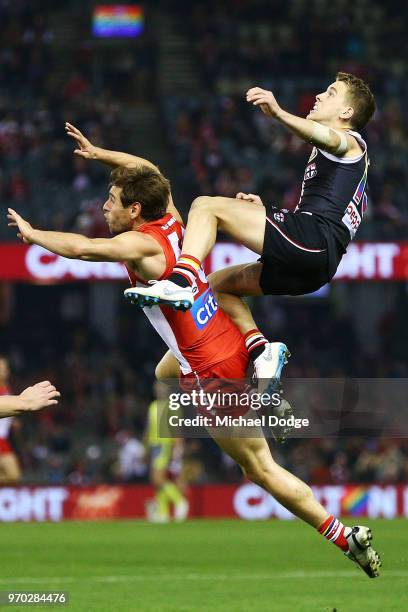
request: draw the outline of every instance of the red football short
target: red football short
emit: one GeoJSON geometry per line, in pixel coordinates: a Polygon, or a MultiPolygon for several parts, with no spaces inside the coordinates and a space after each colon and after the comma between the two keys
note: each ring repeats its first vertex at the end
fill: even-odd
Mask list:
{"type": "MultiPolygon", "coordinates": [[[[180,375],[180,385],[183,390],[187,392],[194,390],[202,390],[206,393],[221,393],[219,395],[235,393],[239,395],[247,392],[248,388],[248,379],[246,378],[248,366],[249,358],[248,352],[244,347],[240,347],[236,353],[226,360],[198,373],[193,372],[185,375],[180,375]]],[[[233,404],[229,402],[225,403],[221,402],[215,404],[213,410],[209,411],[207,407],[203,405],[198,408],[198,412],[205,416],[210,416],[216,412],[217,414],[230,415],[234,417],[244,415],[248,410],[248,406],[239,403],[233,404]]]]}

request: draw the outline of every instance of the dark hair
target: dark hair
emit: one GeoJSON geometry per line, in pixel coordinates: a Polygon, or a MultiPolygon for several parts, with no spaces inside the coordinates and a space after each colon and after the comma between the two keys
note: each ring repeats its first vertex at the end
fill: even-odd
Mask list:
{"type": "Polygon", "coordinates": [[[127,207],[136,202],[141,203],[141,215],[144,220],[149,221],[155,220],[163,217],[166,212],[170,193],[170,183],[160,172],[146,166],[135,168],[127,168],[119,167],[114,169],[110,175],[110,186],[115,186],[122,189],[121,196],[121,200],[123,207],[127,207]]]}
{"type": "Polygon", "coordinates": [[[360,78],[348,73],[342,72],[338,72],[335,80],[344,82],[347,86],[347,91],[350,102],[354,109],[354,113],[350,121],[355,128],[362,129],[371,119],[375,111],[375,99],[368,85],[360,78]]]}

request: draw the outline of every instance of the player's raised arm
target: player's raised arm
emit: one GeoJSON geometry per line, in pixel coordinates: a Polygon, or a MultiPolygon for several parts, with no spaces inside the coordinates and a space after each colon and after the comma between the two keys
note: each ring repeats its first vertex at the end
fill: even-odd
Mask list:
{"type": "MultiPolygon", "coordinates": [[[[359,151],[358,146],[354,138],[345,132],[344,128],[349,127],[346,120],[343,128],[342,124],[332,127],[312,119],[299,117],[288,112],[281,108],[272,92],[258,87],[249,89],[246,95],[247,101],[260,108],[265,115],[274,118],[292,131],[305,141],[337,156],[343,156],[352,150],[359,151]]],[[[351,118],[353,109],[350,107],[349,111],[344,110],[345,114],[349,112],[351,118]]]]}
{"type": "Polygon", "coordinates": [[[48,381],[43,381],[27,388],[19,396],[6,396],[0,397],[0,418],[11,416],[15,416],[27,412],[37,411],[43,408],[57,404],[60,394],[52,384],[48,381]]]}
{"type": "Polygon", "coordinates": [[[91,238],[78,234],[65,232],[47,231],[35,229],[16,212],[12,209],[8,209],[9,226],[18,228],[18,237],[28,244],[36,244],[43,247],[56,254],[69,258],[90,261],[136,261],[142,257],[153,256],[160,252],[160,246],[151,238],[142,234],[130,231],[125,232],[111,238],[91,238]]]}
{"type": "Polygon", "coordinates": [[[94,145],[84,136],[80,130],[66,121],[65,128],[67,135],[74,139],[77,147],[74,151],[75,154],[85,159],[94,160],[98,161],[112,167],[137,168],[135,167],[146,166],[159,172],[159,168],[154,164],[148,160],[134,155],[122,152],[108,150],[94,145]]]}
{"type": "MultiPolygon", "coordinates": [[[[84,136],[80,130],[66,121],[65,126],[66,133],[75,141],[77,147],[73,153],[85,159],[95,160],[105,164],[111,167],[138,168],[145,166],[160,173],[159,168],[150,161],[144,158],[130,154],[101,148],[94,145],[84,136]]],[[[167,212],[171,213],[179,222],[183,223],[182,218],[174,203],[171,192],[170,193],[168,203],[167,212]]]]}

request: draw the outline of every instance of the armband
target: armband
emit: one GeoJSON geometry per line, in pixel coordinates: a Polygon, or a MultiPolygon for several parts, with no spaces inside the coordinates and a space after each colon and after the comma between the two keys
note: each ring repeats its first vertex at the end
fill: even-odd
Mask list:
{"type": "Polygon", "coordinates": [[[341,131],[333,130],[339,135],[340,139],[340,142],[337,148],[334,152],[336,156],[342,157],[346,152],[348,148],[348,144],[346,135],[341,131]]]}
{"type": "Polygon", "coordinates": [[[347,151],[348,145],[347,138],[344,132],[336,130],[332,128],[323,125],[317,122],[313,121],[313,128],[311,137],[310,142],[314,142],[315,140],[324,147],[325,145],[328,146],[330,142],[330,130],[334,131],[340,138],[340,143],[333,153],[337,156],[342,156],[347,151]]]}

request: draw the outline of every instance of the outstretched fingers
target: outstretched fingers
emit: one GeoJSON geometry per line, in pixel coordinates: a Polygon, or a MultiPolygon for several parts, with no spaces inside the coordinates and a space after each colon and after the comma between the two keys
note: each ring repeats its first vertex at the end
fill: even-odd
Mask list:
{"type": "Polygon", "coordinates": [[[68,122],[65,122],[65,129],[68,135],[69,135],[75,138],[79,138],[83,137],[83,135],[80,130],[73,125],[68,122]]]}
{"type": "Polygon", "coordinates": [[[8,226],[11,227],[18,227],[18,221],[20,217],[16,211],[10,208],[8,208],[7,216],[8,222],[8,226]]]}

